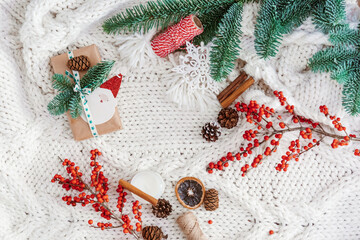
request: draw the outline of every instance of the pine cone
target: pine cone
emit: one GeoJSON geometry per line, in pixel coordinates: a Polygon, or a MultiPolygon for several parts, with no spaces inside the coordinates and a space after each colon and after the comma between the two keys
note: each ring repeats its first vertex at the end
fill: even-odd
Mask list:
{"type": "Polygon", "coordinates": [[[153,211],[152,211],[155,216],[159,218],[165,218],[170,215],[171,211],[172,213],[172,207],[168,200],[163,199],[159,199],[157,205],[152,207],[153,211]]]}
{"type": "Polygon", "coordinates": [[[206,141],[211,142],[209,141],[213,142],[217,141],[221,134],[221,132],[219,124],[215,122],[211,123],[206,123],[204,127],[203,125],[202,132],[203,137],[206,141]]]}
{"type": "Polygon", "coordinates": [[[239,117],[238,114],[235,109],[231,108],[225,108],[220,111],[218,115],[218,121],[221,127],[226,127],[224,128],[230,129],[236,126],[238,122],[239,117]]]}
{"type": "Polygon", "coordinates": [[[160,228],[156,226],[148,226],[142,229],[142,237],[146,240],[160,240],[164,238],[165,239],[167,238],[167,234],[165,237],[164,235],[161,229],[162,228],[160,228]]]}
{"type": "Polygon", "coordinates": [[[206,210],[209,211],[214,211],[219,207],[219,203],[218,192],[216,189],[210,189],[205,192],[205,194],[204,205],[206,210]]]}
{"type": "Polygon", "coordinates": [[[67,66],[72,70],[81,71],[88,70],[90,67],[90,61],[88,57],[83,55],[79,55],[81,56],[78,56],[68,60],[67,66]]]}

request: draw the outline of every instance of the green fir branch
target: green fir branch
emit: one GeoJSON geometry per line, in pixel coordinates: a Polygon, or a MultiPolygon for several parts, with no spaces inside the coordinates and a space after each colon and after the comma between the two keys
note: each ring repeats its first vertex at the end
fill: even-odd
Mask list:
{"type": "Polygon", "coordinates": [[[359,69],[354,75],[353,77],[349,79],[344,86],[343,91],[343,96],[342,101],[343,105],[349,114],[354,115],[359,115],[360,111],[360,74],[359,69]]]}
{"type": "Polygon", "coordinates": [[[203,25],[204,29],[203,33],[199,35],[194,38],[193,43],[196,45],[200,45],[201,42],[205,42],[203,43],[206,44],[213,40],[216,36],[216,32],[221,21],[223,17],[226,13],[232,4],[229,3],[216,9],[215,9],[209,13],[200,15],[198,16],[203,25]]]}
{"type": "Polygon", "coordinates": [[[91,88],[92,91],[100,86],[107,78],[115,62],[116,61],[103,61],[90,68],[80,81],[81,88],[91,88]]]}
{"type": "Polygon", "coordinates": [[[354,49],[345,49],[338,46],[334,46],[336,47],[328,48],[324,49],[314,54],[312,58],[310,59],[309,63],[309,67],[315,72],[322,72],[327,71],[325,72],[333,71],[337,70],[339,66],[340,65],[344,64],[344,62],[349,60],[350,59],[355,59],[360,60],[360,57],[359,52],[354,49]]]}
{"type": "Polygon", "coordinates": [[[236,2],[236,0],[218,0],[214,1],[204,0],[158,0],[135,6],[131,9],[127,9],[123,12],[114,16],[111,18],[106,20],[102,27],[106,33],[119,33],[125,30],[134,31],[141,31],[146,32],[152,28],[159,28],[164,29],[171,23],[180,21],[183,18],[191,14],[198,14],[202,15],[207,14],[227,4],[236,2]]]}
{"type": "Polygon", "coordinates": [[[55,96],[53,100],[49,102],[47,108],[51,115],[60,115],[64,113],[69,109],[70,101],[71,98],[74,94],[73,90],[67,90],[63,92],[62,92],[55,96]]]}
{"type": "Polygon", "coordinates": [[[354,72],[355,74],[357,70],[360,66],[354,61],[352,60],[348,60],[346,61],[345,61],[341,64],[338,65],[337,69],[333,70],[331,74],[331,78],[337,81],[338,83],[343,84],[344,84],[354,77],[354,72]]]}
{"type": "Polygon", "coordinates": [[[214,80],[219,81],[225,79],[235,66],[234,62],[237,58],[239,54],[240,46],[241,27],[243,4],[240,2],[233,4],[225,15],[220,24],[216,35],[218,35],[214,41],[214,45],[215,45],[212,49],[210,56],[211,66],[211,74],[214,80]]]}
{"type": "Polygon", "coordinates": [[[262,5],[257,18],[257,23],[255,27],[255,48],[257,52],[261,57],[266,58],[275,56],[281,43],[282,37],[285,34],[291,33],[295,28],[302,24],[305,19],[309,17],[312,11],[312,7],[316,2],[316,0],[289,1],[287,0],[266,0],[262,5]]]}
{"type": "Polygon", "coordinates": [[[70,114],[73,119],[77,119],[75,118],[79,117],[83,110],[83,106],[81,102],[80,95],[81,94],[77,93],[72,96],[69,103],[70,114]]]}
{"type": "Polygon", "coordinates": [[[313,7],[318,1],[316,0],[308,0],[294,1],[282,0],[284,1],[279,1],[280,3],[280,8],[278,11],[280,15],[280,23],[282,26],[283,34],[286,34],[292,32],[295,28],[299,26],[311,15],[313,7]]]}
{"type": "Polygon", "coordinates": [[[282,28],[280,22],[277,12],[276,5],[276,0],[267,0],[262,6],[260,10],[258,15],[254,33],[255,37],[255,48],[258,54],[264,58],[268,58],[270,56],[276,56],[277,49],[280,44],[282,28]]]}
{"type": "Polygon", "coordinates": [[[74,86],[74,85],[67,76],[65,76],[61,74],[54,74],[52,78],[53,82],[52,85],[54,89],[61,91],[65,91],[72,90],[74,86]]]}
{"type": "Polygon", "coordinates": [[[332,44],[336,45],[351,46],[357,46],[360,42],[360,34],[358,29],[350,29],[348,25],[341,25],[343,26],[336,27],[332,30],[329,33],[329,40],[332,44]]]}
{"type": "Polygon", "coordinates": [[[324,1],[318,1],[318,3],[316,7],[315,8],[313,15],[313,21],[315,25],[325,33],[332,31],[335,27],[344,25],[346,24],[346,20],[345,1],[343,0],[328,0],[324,1]]]}

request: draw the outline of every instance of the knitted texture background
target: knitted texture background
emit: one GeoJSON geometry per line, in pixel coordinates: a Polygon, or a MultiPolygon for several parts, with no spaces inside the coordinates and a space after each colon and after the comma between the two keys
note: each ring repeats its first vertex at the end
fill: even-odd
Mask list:
{"type": "MultiPolygon", "coordinates": [[[[102,158],[104,173],[109,177],[110,189],[109,194],[112,204],[116,202],[116,185],[119,178],[130,179],[138,171],[148,169],[156,170],[164,177],[166,189],[163,197],[172,203],[174,211],[167,220],[154,218],[148,205],[144,205],[143,214],[144,225],[158,225],[170,239],[185,239],[176,223],[176,218],[186,211],[175,198],[174,187],[179,179],[186,176],[194,176],[202,180],[207,188],[219,189],[220,207],[216,212],[208,212],[202,207],[194,211],[204,232],[212,239],[317,239],[360,239],[360,163],[351,150],[356,146],[334,150],[324,144],[315,150],[304,154],[298,163],[291,164],[287,173],[278,173],[274,168],[280,157],[281,149],[261,166],[242,179],[239,163],[235,163],[223,173],[208,174],[205,169],[207,163],[218,159],[229,151],[235,151],[242,142],[242,133],[248,126],[242,118],[236,128],[224,131],[219,141],[215,143],[207,143],[201,138],[200,129],[207,122],[214,121],[221,106],[213,106],[203,113],[181,109],[166,98],[167,84],[171,77],[182,77],[172,72],[173,63],[167,59],[148,59],[142,68],[131,68],[117,50],[116,37],[103,33],[101,25],[104,20],[116,12],[133,5],[135,1],[115,0],[17,0],[1,0],[0,5],[0,144],[2,155],[0,162],[0,239],[88,239],[132,239],[129,235],[124,236],[120,229],[103,231],[89,227],[86,220],[103,221],[90,207],[69,207],[61,199],[65,191],[50,181],[55,173],[65,173],[57,157],[67,157],[79,164],[85,173],[88,168],[89,149],[98,148],[104,153],[102,158]],[[94,43],[98,46],[103,59],[113,59],[117,61],[111,75],[121,72],[124,78],[118,97],[118,106],[125,129],[102,137],[98,142],[91,140],[80,142],[74,141],[65,115],[57,117],[50,116],[45,107],[55,94],[51,86],[52,70],[48,61],[52,56],[94,43]],[[276,231],[274,235],[268,236],[269,229],[276,231]],[[212,226],[206,222],[212,219],[212,226]]],[[[259,102],[279,106],[270,93],[274,90],[282,90],[300,114],[330,125],[318,112],[319,105],[326,104],[331,112],[337,113],[351,132],[359,133],[360,119],[347,116],[341,105],[341,86],[331,79],[328,74],[315,74],[305,68],[307,61],[316,51],[329,44],[326,36],[315,30],[309,20],[293,33],[285,37],[278,56],[265,62],[255,55],[253,33],[256,16],[259,6],[255,4],[246,4],[243,19],[243,35],[241,57],[248,63],[244,70],[256,79],[256,83],[239,100],[255,99],[259,102]]],[[[359,18],[360,11],[354,0],[347,3],[348,19],[355,25],[359,18]]],[[[238,73],[236,69],[229,79],[234,79],[238,73]]],[[[178,58],[177,53],[169,58],[178,58]]]]}

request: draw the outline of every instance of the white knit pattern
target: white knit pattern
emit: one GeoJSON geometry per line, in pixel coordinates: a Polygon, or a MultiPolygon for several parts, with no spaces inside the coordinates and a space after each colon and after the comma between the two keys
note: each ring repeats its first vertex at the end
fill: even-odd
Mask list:
{"type": "MultiPolygon", "coordinates": [[[[103,167],[105,175],[109,177],[111,204],[115,208],[117,179],[122,178],[129,180],[139,170],[154,169],[162,175],[166,184],[166,189],[163,197],[172,203],[174,211],[168,219],[158,219],[153,216],[148,205],[144,205],[143,216],[144,225],[158,225],[172,239],[185,239],[175,219],[186,211],[176,199],[173,188],[179,179],[186,176],[200,177],[206,187],[219,189],[220,207],[216,212],[208,212],[202,207],[194,211],[204,232],[212,239],[218,240],[249,239],[315,239],[360,239],[360,169],[359,158],[354,157],[351,151],[355,145],[334,150],[325,145],[303,155],[298,163],[292,164],[286,173],[277,173],[274,168],[286,146],[279,149],[277,154],[242,179],[240,170],[241,164],[235,162],[224,173],[209,175],[205,170],[206,165],[230,151],[236,151],[242,142],[242,133],[249,125],[242,119],[234,130],[224,130],[219,142],[206,144],[200,135],[201,125],[214,120],[221,106],[213,106],[203,113],[180,109],[166,98],[167,83],[173,75],[170,70],[175,66],[169,59],[149,58],[142,67],[130,68],[128,58],[119,55],[116,37],[103,33],[101,26],[103,21],[114,13],[133,5],[135,1],[117,0],[1,0],[0,6],[0,143],[2,155],[0,162],[0,239],[69,239],[73,240],[118,239],[133,239],[130,235],[125,235],[118,229],[103,231],[88,227],[87,220],[92,218],[95,222],[103,220],[89,207],[69,207],[60,198],[66,193],[61,187],[50,182],[55,173],[66,173],[56,157],[67,157],[79,164],[85,174],[89,169],[89,149],[98,148],[103,152],[103,167]],[[111,74],[122,72],[125,76],[119,93],[118,106],[125,129],[103,136],[97,141],[93,139],[81,142],[74,142],[66,116],[51,117],[45,108],[55,94],[50,81],[52,70],[49,63],[49,57],[94,43],[98,46],[103,59],[113,59],[117,61],[111,74]],[[270,229],[276,232],[271,236],[267,235],[270,229]],[[212,219],[212,226],[206,222],[212,219]]],[[[245,71],[256,79],[256,83],[238,99],[246,101],[253,99],[278,107],[270,93],[274,90],[282,90],[291,103],[295,104],[299,113],[328,124],[318,112],[319,104],[326,104],[331,112],[337,113],[350,132],[359,132],[360,120],[346,115],[341,105],[341,86],[331,79],[328,74],[315,74],[306,70],[306,62],[316,51],[329,44],[325,36],[317,31],[309,21],[285,38],[276,57],[266,61],[255,55],[253,34],[256,15],[260,7],[256,4],[245,4],[244,14],[241,58],[246,61],[245,71]]],[[[355,27],[360,14],[355,0],[350,0],[347,5],[349,19],[355,27]]],[[[233,80],[238,73],[238,68],[229,76],[233,80]]]]}

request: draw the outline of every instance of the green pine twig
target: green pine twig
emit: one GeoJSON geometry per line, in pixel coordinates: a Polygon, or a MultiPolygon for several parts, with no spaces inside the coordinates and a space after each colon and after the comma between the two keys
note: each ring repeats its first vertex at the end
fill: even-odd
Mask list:
{"type": "Polygon", "coordinates": [[[360,34],[358,29],[350,29],[348,25],[343,25],[336,27],[332,30],[329,33],[329,40],[332,44],[336,45],[349,46],[358,46],[360,43],[360,34]]]}
{"type": "Polygon", "coordinates": [[[239,54],[240,46],[241,27],[243,4],[240,2],[233,4],[229,9],[222,20],[217,31],[216,38],[214,41],[214,46],[210,55],[211,66],[211,74],[214,80],[219,81],[225,79],[235,66],[234,62],[237,58],[239,54]]]}
{"type": "Polygon", "coordinates": [[[70,104],[70,100],[71,98],[74,94],[73,90],[67,90],[63,92],[62,92],[55,96],[53,100],[49,102],[47,108],[51,115],[60,115],[66,112],[69,108],[70,104]]]}
{"type": "Polygon", "coordinates": [[[359,52],[354,49],[345,49],[341,47],[337,46],[333,47],[324,49],[318,52],[313,55],[309,62],[309,67],[315,72],[325,72],[323,71],[329,72],[337,70],[339,66],[349,59],[360,59],[360,57],[359,52]]]}
{"type": "Polygon", "coordinates": [[[255,48],[258,54],[264,58],[268,58],[270,56],[276,56],[277,49],[280,44],[282,28],[280,24],[280,20],[277,12],[276,1],[274,0],[268,0],[261,7],[255,28],[255,48]]]}
{"type": "Polygon", "coordinates": [[[313,15],[313,21],[315,25],[325,33],[327,33],[332,30],[336,27],[346,24],[345,19],[346,21],[345,1],[343,0],[328,0],[324,1],[318,1],[317,5],[315,8],[313,15]]]}
{"type": "Polygon", "coordinates": [[[255,27],[255,48],[258,54],[263,58],[274,57],[278,51],[283,35],[292,32],[297,27],[302,24],[305,19],[311,15],[312,7],[316,2],[316,0],[289,1],[285,0],[267,0],[262,5],[257,19],[257,23],[255,27]]]}
{"type": "Polygon", "coordinates": [[[158,0],[135,6],[131,9],[127,9],[123,12],[116,15],[106,20],[103,25],[103,30],[107,33],[120,33],[126,30],[133,31],[140,31],[146,32],[152,28],[159,28],[163,29],[172,23],[180,21],[183,18],[191,14],[206,14],[227,4],[236,2],[236,0],[218,0],[214,1],[204,0],[158,0]]]}
{"type": "Polygon", "coordinates": [[[360,67],[355,61],[351,60],[347,60],[340,64],[338,66],[335,70],[333,70],[331,74],[331,78],[337,81],[338,83],[343,84],[344,84],[354,77],[354,74],[359,67],[360,67]]]}
{"type": "Polygon", "coordinates": [[[74,94],[71,98],[69,104],[69,108],[71,117],[74,119],[77,119],[75,118],[79,117],[83,110],[83,107],[81,103],[80,94],[74,94]]]}
{"type": "Polygon", "coordinates": [[[52,78],[53,79],[53,83],[52,84],[53,88],[57,90],[62,91],[72,90],[74,88],[74,84],[72,83],[68,77],[61,74],[54,74],[52,78]]]}
{"type": "Polygon", "coordinates": [[[205,42],[203,43],[206,44],[213,40],[216,36],[216,32],[221,21],[223,17],[226,13],[232,4],[233,3],[230,3],[215,9],[209,13],[200,15],[198,16],[203,25],[204,29],[203,33],[199,35],[194,38],[193,43],[196,45],[200,45],[201,42],[205,42]]]}
{"type": "Polygon", "coordinates": [[[343,89],[343,97],[342,99],[343,105],[348,112],[349,113],[354,116],[359,115],[360,111],[360,74],[358,69],[355,75],[346,82],[343,89]]]}
{"type": "Polygon", "coordinates": [[[100,86],[108,76],[115,62],[116,61],[102,61],[88,70],[86,74],[83,77],[80,82],[81,88],[91,88],[92,91],[100,86]]]}

